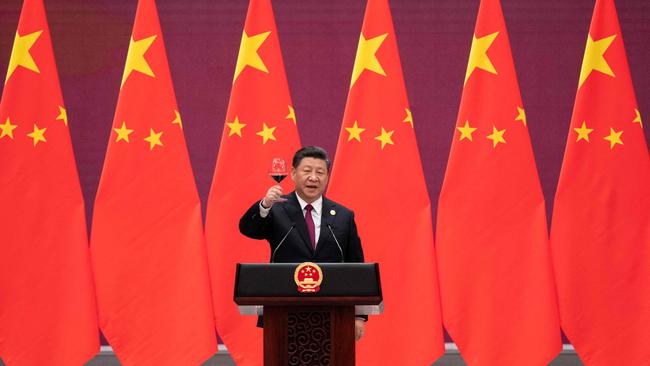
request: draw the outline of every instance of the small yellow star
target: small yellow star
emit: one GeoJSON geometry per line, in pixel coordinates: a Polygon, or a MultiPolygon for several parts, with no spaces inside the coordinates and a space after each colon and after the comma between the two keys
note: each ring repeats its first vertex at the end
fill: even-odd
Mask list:
{"type": "Polygon", "coordinates": [[[348,142],[352,140],[353,139],[358,140],[356,141],[361,142],[361,138],[360,136],[363,131],[365,131],[365,128],[359,128],[358,123],[355,119],[353,126],[351,127],[345,127],[345,129],[349,134],[348,138],[348,142]]]}
{"type": "Polygon", "coordinates": [[[639,110],[635,108],[635,113],[636,115],[635,119],[631,122],[635,123],[639,123],[640,126],[643,127],[642,121],[641,117],[640,112],[639,110]]]}
{"type": "Polygon", "coordinates": [[[133,131],[132,129],[128,129],[125,124],[125,122],[123,122],[121,127],[119,128],[114,128],[114,130],[117,134],[117,138],[116,138],[115,142],[118,142],[122,140],[127,142],[127,143],[131,142],[129,140],[129,136],[133,131]]]}
{"type": "Polygon", "coordinates": [[[579,89],[585,81],[591,74],[593,70],[595,70],[615,78],[614,73],[605,59],[604,54],[617,36],[615,34],[608,37],[602,38],[595,42],[589,34],[583,60],[579,80],[579,89]]]}
{"type": "Polygon", "coordinates": [[[604,137],[604,140],[606,140],[610,142],[610,149],[613,149],[616,144],[620,144],[623,145],[621,138],[620,138],[623,132],[622,130],[618,132],[617,132],[612,128],[610,128],[610,132],[609,136],[604,137]]]}
{"type": "Polygon", "coordinates": [[[263,144],[267,144],[265,143],[269,140],[277,141],[273,133],[277,127],[273,127],[269,128],[266,124],[267,123],[263,123],[263,130],[256,133],[256,135],[261,136],[263,139],[263,144]]]}
{"type": "Polygon", "coordinates": [[[121,84],[121,88],[127,79],[132,73],[134,70],[151,77],[155,77],[155,75],[147,61],[144,57],[144,55],[149,49],[152,44],[158,36],[154,35],[137,41],[131,38],[126,60],[125,68],[121,84]]]}
{"type": "Polygon", "coordinates": [[[163,133],[163,131],[157,133],[156,134],[154,130],[150,128],[150,135],[147,137],[143,139],[148,142],[149,142],[150,146],[150,152],[156,146],[163,146],[163,144],[161,141],[161,137],[163,133]]]}
{"type": "Polygon", "coordinates": [[[524,109],[518,106],[517,107],[518,115],[515,119],[515,121],[522,121],[525,127],[526,125],[527,127],[527,123],[525,111],[524,109]]]}
{"type": "Polygon", "coordinates": [[[410,110],[411,109],[405,108],[406,116],[402,122],[405,122],[410,124],[412,128],[414,127],[413,123],[412,114],[410,110]]]}
{"type": "Polygon", "coordinates": [[[467,138],[469,141],[473,141],[472,133],[476,130],[478,129],[470,126],[468,121],[466,121],[463,127],[457,127],[457,128],[461,133],[459,140],[460,141],[467,138]]]}
{"type": "Polygon", "coordinates": [[[366,39],[362,32],[359,41],[353,69],[352,78],[350,86],[351,89],[364,70],[372,71],[383,76],[387,76],[382,66],[377,58],[376,53],[388,35],[388,32],[370,39],[366,39]]]}
{"type": "Polygon", "coordinates": [[[288,105],[288,108],[289,112],[285,118],[286,119],[291,119],[293,122],[295,126],[296,123],[296,117],[294,109],[291,105],[288,105]]]}
{"type": "Polygon", "coordinates": [[[229,137],[235,134],[239,136],[240,137],[242,137],[242,132],[241,134],[242,129],[247,125],[239,122],[238,117],[239,116],[235,116],[235,118],[233,122],[229,123],[227,121],[226,125],[230,128],[229,135],[229,137]]]}
{"type": "Polygon", "coordinates": [[[35,123],[34,126],[34,131],[26,135],[30,137],[33,139],[33,145],[36,146],[38,142],[43,141],[41,142],[46,142],[46,140],[44,135],[47,128],[45,128],[39,129],[35,123]]]}
{"type": "Polygon", "coordinates": [[[503,136],[506,131],[506,129],[501,130],[497,130],[495,126],[493,126],[493,130],[492,134],[488,135],[487,138],[493,141],[493,148],[495,148],[496,147],[498,143],[503,143],[505,144],[506,142],[503,136]]]}
{"type": "Polygon", "coordinates": [[[175,119],[170,123],[174,124],[178,124],[181,129],[183,129],[182,121],[181,118],[180,114],[178,110],[174,110],[175,115],[175,119]]]}
{"type": "Polygon", "coordinates": [[[241,40],[233,82],[234,83],[246,66],[248,66],[269,74],[269,72],[258,52],[259,49],[269,36],[271,32],[269,31],[257,34],[249,37],[244,30],[241,40]]]}
{"type": "Polygon", "coordinates": [[[10,58],[8,70],[5,81],[5,85],[18,66],[21,66],[36,73],[40,73],[40,71],[31,54],[30,55],[30,50],[42,33],[42,31],[39,31],[21,36],[17,33],[15,34],[15,38],[10,58]]]}
{"type": "Polygon", "coordinates": [[[481,69],[496,75],[498,74],[490,59],[487,54],[488,49],[489,49],[497,36],[498,36],[499,32],[495,32],[488,35],[478,38],[474,33],[473,37],[464,84],[470,77],[476,68],[481,69]]]}
{"type": "Polygon", "coordinates": [[[391,138],[394,132],[394,129],[393,131],[389,131],[387,132],[382,126],[381,128],[381,133],[379,136],[375,137],[375,140],[377,140],[381,142],[381,150],[382,148],[382,151],[386,144],[394,145],[392,138],[391,138]]]}
{"type": "Polygon", "coordinates": [[[0,136],[0,138],[7,136],[12,139],[14,138],[13,134],[13,130],[17,128],[17,125],[15,125],[11,124],[10,118],[8,116],[4,124],[0,124],[0,129],[2,130],[0,136]]]}
{"type": "Polygon", "coordinates": [[[583,140],[590,142],[589,138],[589,134],[594,131],[592,130],[594,129],[587,128],[585,121],[584,122],[583,120],[581,128],[574,128],[574,130],[578,135],[576,142],[583,140]]]}
{"type": "Polygon", "coordinates": [[[61,106],[58,106],[59,111],[59,115],[56,118],[56,120],[62,120],[64,123],[66,127],[68,124],[67,112],[65,108],[61,106]]]}

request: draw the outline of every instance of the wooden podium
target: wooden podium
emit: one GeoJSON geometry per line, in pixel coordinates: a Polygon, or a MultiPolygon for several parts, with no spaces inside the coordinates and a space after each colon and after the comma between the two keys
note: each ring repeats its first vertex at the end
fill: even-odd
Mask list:
{"type": "Polygon", "coordinates": [[[355,348],[354,331],[355,315],[375,315],[381,313],[382,299],[378,264],[374,263],[275,263],[271,264],[237,264],[234,299],[243,314],[263,314],[264,336],[264,366],[311,365],[351,366],[355,365],[355,348]]]}

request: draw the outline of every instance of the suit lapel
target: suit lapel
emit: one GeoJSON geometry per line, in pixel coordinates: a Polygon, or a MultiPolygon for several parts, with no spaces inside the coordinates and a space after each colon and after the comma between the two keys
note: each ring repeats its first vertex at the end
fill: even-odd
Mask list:
{"type": "Polygon", "coordinates": [[[309,236],[306,224],[302,210],[296,196],[296,192],[292,192],[289,196],[288,200],[284,206],[287,214],[295,225],[295,227],[302,239],[303,245],[307,248],[309,252],[313,255],[313,250],[309,236]]]}
{"type": "Polygon", "coordinates": [[[331,236],[328,226],[332,224],[332,219],[331,212],[334,206],[333,202],[323,196],[323,199],[321,215],[321,224],[319,238],[318,243],[316,249],[316,256],[319,253],[328,241],[328,240],[331,236]]]}

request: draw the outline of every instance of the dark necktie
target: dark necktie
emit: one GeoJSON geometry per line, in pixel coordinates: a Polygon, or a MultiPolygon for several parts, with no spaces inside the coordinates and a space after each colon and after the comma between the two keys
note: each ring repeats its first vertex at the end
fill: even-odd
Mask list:
{"type": "Polygon", "coordinates": [[[315,225],[311,213],[313,209],[313,207],[310,203],[305,206],[306,213],[305,214],[305,220],[307,227],[312,246],[312,247],[315,251],[316,246],[315,235],[315,225]]]}

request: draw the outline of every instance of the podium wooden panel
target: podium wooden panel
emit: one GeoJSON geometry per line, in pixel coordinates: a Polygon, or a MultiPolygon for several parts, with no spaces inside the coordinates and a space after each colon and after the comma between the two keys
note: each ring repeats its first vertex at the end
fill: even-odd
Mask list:
{"type": "Polygon", "coordinates": [[[308,365],[351,366],[355,365],[355,305],[379,305],[382,300],[381,289],[377,264],[350,263],[320,264],[323,274],[323,280],[320,291],[315,293],[299,293],[294,278],[294,271],[299,264],[238,264],[235,287],[235,301],[239,306],[263,305],[264,343],[264,366],[308,365]]]}
{"type": "Polygon", "coordinates": [[[305,307],[267,306],[264,310],[264,365],[269,366],[306,365],[324,365],[353,366],[355,362],[354,319],[354,306],[305,307]]]}

